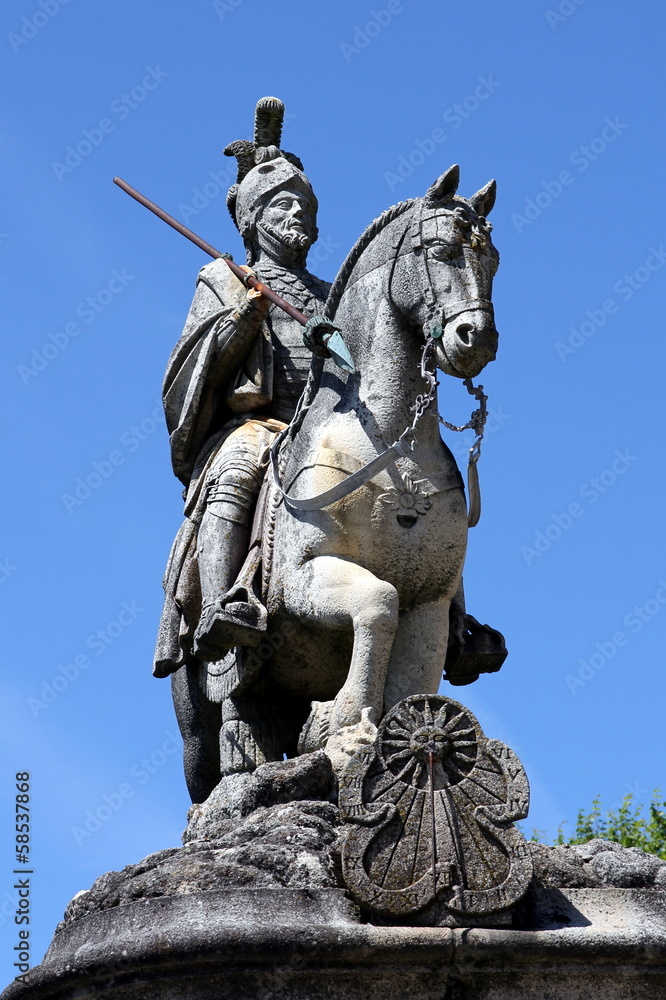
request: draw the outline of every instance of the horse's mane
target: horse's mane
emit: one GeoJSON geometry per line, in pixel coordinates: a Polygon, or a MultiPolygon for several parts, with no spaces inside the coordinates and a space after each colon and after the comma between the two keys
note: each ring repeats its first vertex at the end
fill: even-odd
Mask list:
{"type": "Polygon", "coordinates": [[[361,255],[380,231],[396,218],[405,212],[417,202],[418,198],[413,198],[398,203],[386,210],[379,216],[366,228],[353,246],[344,261],[329,292],[325,308],[325,313],[329,318],[333,318],[349,278],[361,255]]]}

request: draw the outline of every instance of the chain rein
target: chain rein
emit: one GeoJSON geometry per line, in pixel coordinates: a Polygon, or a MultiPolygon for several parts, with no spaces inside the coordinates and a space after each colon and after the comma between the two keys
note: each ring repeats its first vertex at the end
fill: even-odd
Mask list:
{"type": "MultiPolygon", "coordinates": [[[[430,320],[426,326],[426,339],[420,361],[420,373],[427,384],[427,392],[417,395],[414,404],[411,408],[415,415],[411,426],[399,437],[400,442],[411,433],[416,441],[416,425],[435,400],[439,381],[436,375],[436,364],[429,365],[430,357],[435,345],[436,339],[442,335],[442,326],[435,316],[435,298],[432,288],[428,256],[425,252],[424,259],[426,281],[423,291],[423,297],[428,306],[430,320]]],[[[471,428],[475,434],[475,439],[469,451],[468,462],[468,472],[478,463],[487,417],[487,396],[483,391],[483,385],[475,387],[471,378],[467,378],[462,381],[467,390],[479,402],[479,407],[473,411],[468,422],[463,425],[455,425],[447,421],[437,412],[438,421],[448,429],[454,432],[462,432],[471,428]]],[[[418,217],[418,223],[412,232],[412,248],[423,246],[423,202],[418,217]]]]}
{"type": "MultiPolygon", "coordinates": [[[[482,440],[487,419],[487,397],[481,385],[475,387],[471,378],[467,378],[462,381],[468,392],[477,399],[479,406],[471,415],[469,421],[462,425],[454,425],[437,413],[438,421],[448,429],[455,432],[463,432],[471,428],[475,434],[475,439],[469,451],[469,466],[476,465],[480,457],[482,440]]],[[[428,365],[436,341],[429,334],[423,349],[420,362],[420,373],[428,385],[426,392],[418,395],[411,409],[415,414],[411,426],[405,430],[399,439],[401,441],[412,434],[416,441],[416,425],[435,400],[439,383],[437,378],[435,365],[428,365]]]]}

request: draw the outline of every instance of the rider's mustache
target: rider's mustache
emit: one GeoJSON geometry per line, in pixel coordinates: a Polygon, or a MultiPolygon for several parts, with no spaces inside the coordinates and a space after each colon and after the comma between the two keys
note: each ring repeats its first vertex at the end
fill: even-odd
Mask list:
{"type": "Polygon", "coordinates": [[[273,226],[265,222],[261,226],[272,236],[293,249],[301,249],[310,245],[311,238],[308,234],[302,221],[298,219],[290,218],[285,220],[277,226],[273,226]]]}

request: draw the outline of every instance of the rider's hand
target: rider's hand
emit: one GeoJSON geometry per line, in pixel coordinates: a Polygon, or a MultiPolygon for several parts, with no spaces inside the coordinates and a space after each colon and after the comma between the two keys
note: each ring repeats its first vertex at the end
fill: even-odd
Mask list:
{"type": "MultiPolygon", "coordinates": [[[[270,308],[271,303],[261,292],[253,288],[249,288],[246,297],[247,301],[260,313],[265,316],[270,308]]],[[[240,269],[249,274],[253,273],[251,268],[245,265],[240,265],[240,269]]]]}

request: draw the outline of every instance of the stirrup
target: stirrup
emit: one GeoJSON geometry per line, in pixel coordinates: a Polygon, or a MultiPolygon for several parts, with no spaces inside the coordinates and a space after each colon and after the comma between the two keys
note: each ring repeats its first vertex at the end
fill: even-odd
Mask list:
{"type": "Polygon", "coordinates": [[[455,634],[451,634],[445,663],[444,678],[454,686],[462,686],[476,681],[481,673],[491,673],[499,671],[508,654],[503,634],[487,625],[482,625],[471,615],[465,613],[461,641],[455,634]]]}
{"type": "Polygon", "coordinates": [[[199,623],[194,634],[193,650],[198,659],[211,662],[221,659],[229,649],[239,646],[255,647],[260,644],[267,628],[267,611],[252,592],[243,587],[236,586],[221,599],[203,608],[199,623]]]}

